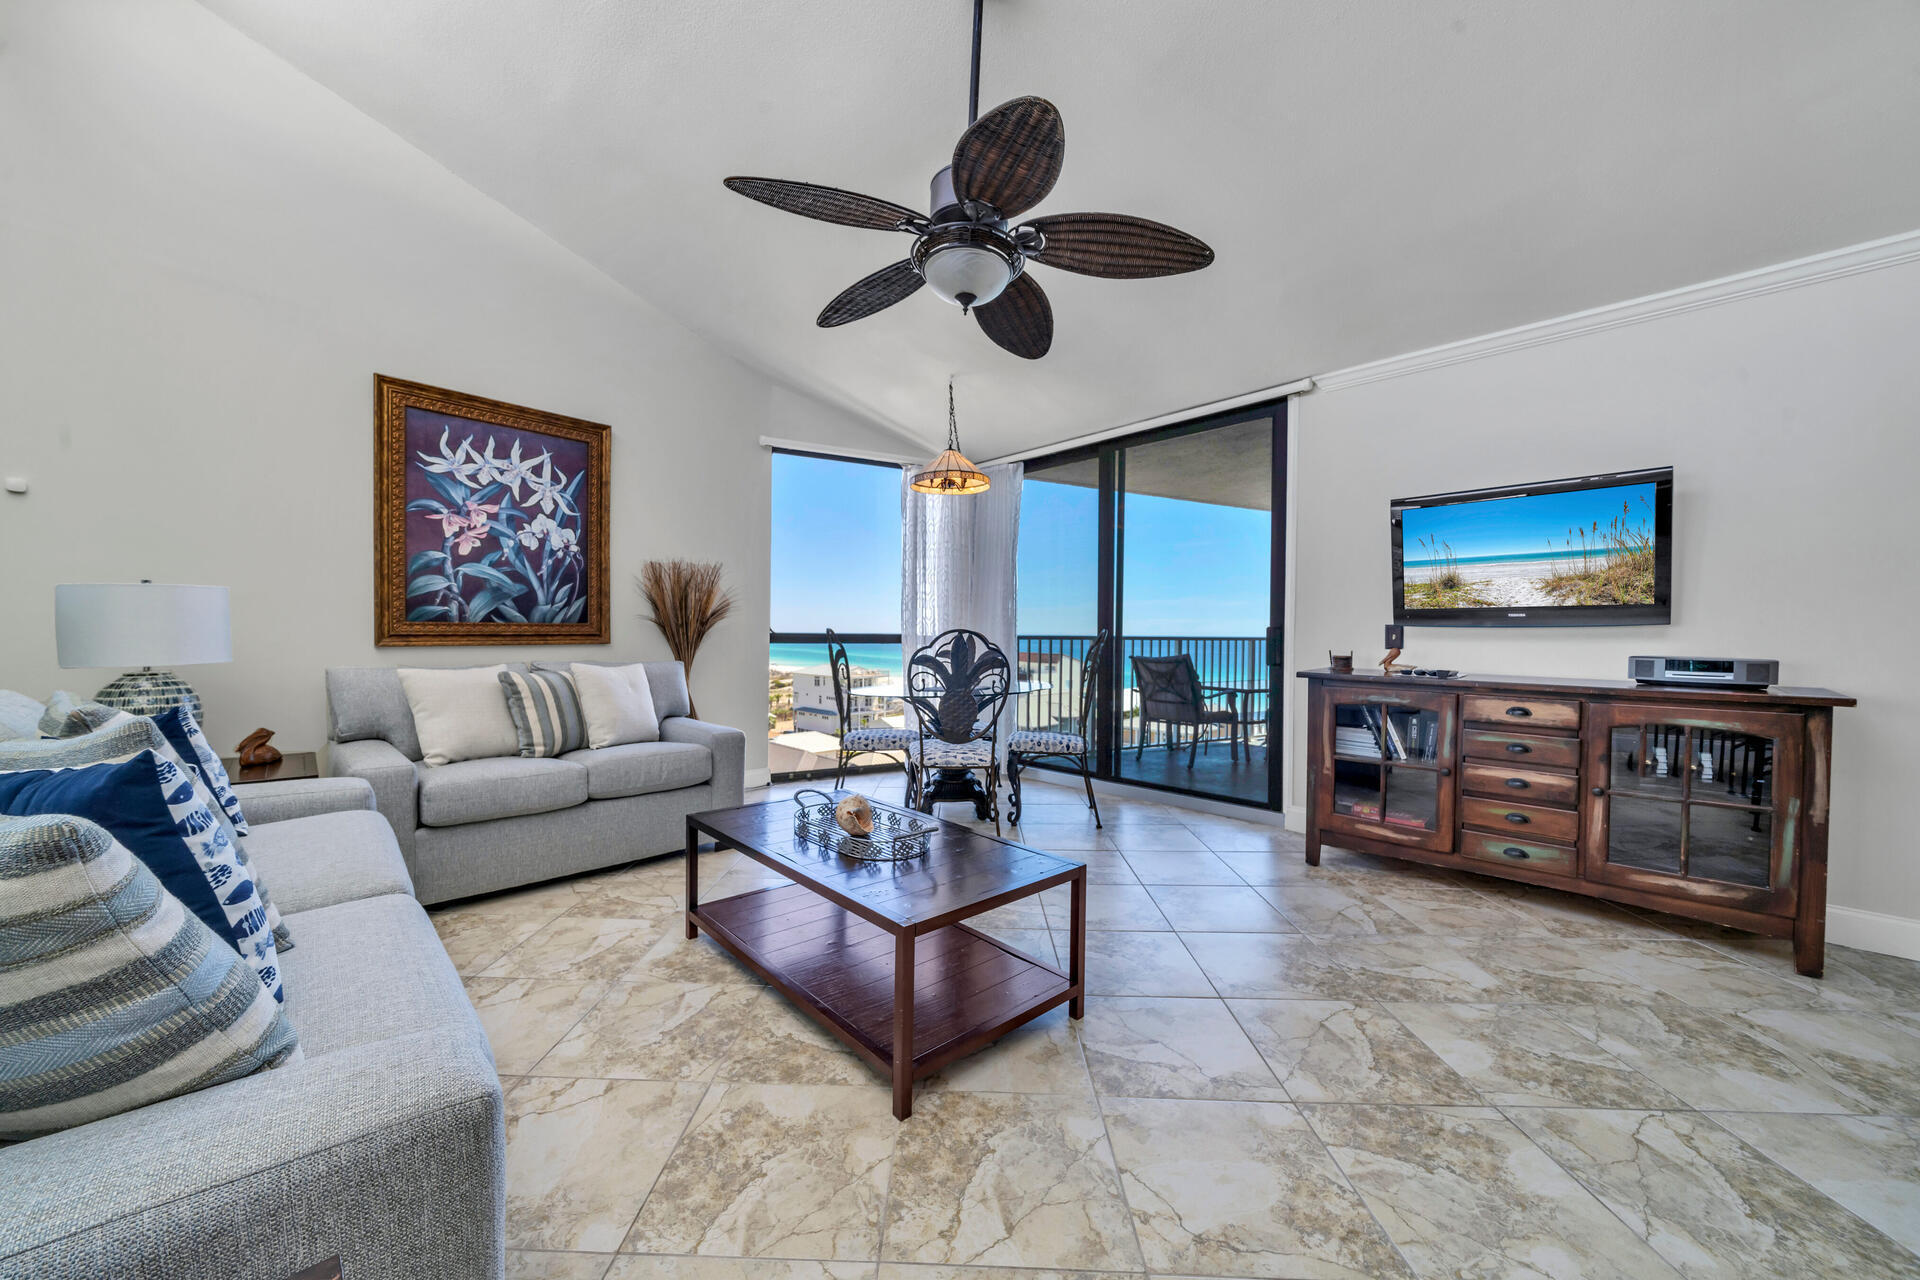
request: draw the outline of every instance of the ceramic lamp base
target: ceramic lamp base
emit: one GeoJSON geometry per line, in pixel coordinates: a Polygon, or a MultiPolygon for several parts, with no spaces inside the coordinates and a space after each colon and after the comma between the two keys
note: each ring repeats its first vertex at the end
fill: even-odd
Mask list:
{"type": "Polygon", "coordinates": [[[101,704],[138,715],[150,716],[181,704],[185,705],[197,724],[204,725],[203,706],[200,696],[173,672],[144,669],[123,674],[95,693],[95,700],[101,704]]]}

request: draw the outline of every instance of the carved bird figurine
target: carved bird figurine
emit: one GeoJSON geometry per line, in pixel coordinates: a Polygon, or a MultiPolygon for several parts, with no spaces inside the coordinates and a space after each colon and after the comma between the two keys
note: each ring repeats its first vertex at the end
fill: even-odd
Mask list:
{"type": "Polygon", "coordinates": [[[264,728],[258,728],[241,740],[236,749],[238,759],[243,768],[274,764],[282,760],[282,753],[269,744],[274,731],[264,728]]]}

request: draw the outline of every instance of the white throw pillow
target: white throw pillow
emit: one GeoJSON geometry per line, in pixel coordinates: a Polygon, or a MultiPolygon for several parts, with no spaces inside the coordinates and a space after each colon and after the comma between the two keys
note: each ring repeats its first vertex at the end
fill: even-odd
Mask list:
{"type": "Polygon", "coordinates": [[[486,667],[441,669],[401,668],[396,671],[411,708],[424,762],[432,767],[469,759],[518,756],[518,740],[499,677],[505,665],[486,667]]]}
{"type": "Polygon", "coordinates": [[[576,663],[570,666],[586,729],[588,747],[594,749],[629,743],[658,741],[659,723],[644,663],[613,667],[576,663]]]}

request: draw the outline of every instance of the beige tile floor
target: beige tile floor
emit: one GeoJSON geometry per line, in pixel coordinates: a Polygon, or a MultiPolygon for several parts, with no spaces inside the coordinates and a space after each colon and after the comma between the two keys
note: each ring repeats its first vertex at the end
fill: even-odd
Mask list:
{"type": "MultiPolygon", "coordinates": [[[[887,1085],[706,939],[682,938],[683,860],[675,857],[451,907],[434,916],[491,1037],[507,1096],[509,1276],[592,1280],[1083,1280],[1142,1275],[1269,1277],[1920,1277],[1920,964],[1834,948],[1824,981],[1797,978],[1781,944],[1548,892],[1330,851],[1320,869],[1305,867],[1298,838],[1273,828],[1154,803],[1108,800],[1099,831],[1073,791],[1034,784],[1019,839],[1089,864],[1089,1007],[1078,1025],[1057,1011],[921,1085],[911,1120],[894,1122],[887,1085]]],[[[991,913],[990,929],[1029,951],[1065,950],[1065,898],[1052,894],[991,913]]],[[[773,882],[750,860],[726,852],[703,855],[703,897],[773,882]]]]}

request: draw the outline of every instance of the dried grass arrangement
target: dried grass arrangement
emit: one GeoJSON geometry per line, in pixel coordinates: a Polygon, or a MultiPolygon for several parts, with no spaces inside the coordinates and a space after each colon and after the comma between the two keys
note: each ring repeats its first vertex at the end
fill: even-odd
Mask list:
{"type": "Polygon", "coordinates": [[[723,587],[723,567],[720,563],[673,560],[646,562],[636,581],[651,610],[650,619],[663,634],[673,657],[682,663],[688,677],[690,690],[695,655],[707,635],[730,614],[737,600],[731,590],[723,587]]]}

